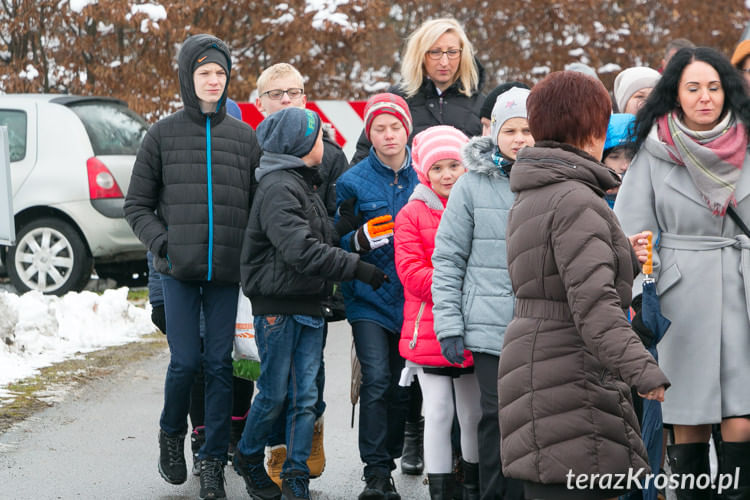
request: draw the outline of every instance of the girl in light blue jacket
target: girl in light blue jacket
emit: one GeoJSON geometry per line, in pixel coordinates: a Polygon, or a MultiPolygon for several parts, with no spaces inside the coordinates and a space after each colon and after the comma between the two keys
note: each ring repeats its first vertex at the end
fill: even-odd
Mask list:
{"type": "Polygon", "coordinates": [[[534,142],[528,130],[525,101],[529,90],[514,87],[499,96],[493,109],[491,136],[473,138],[463,149],[463,164],[468,170],[454,186],[438,229],[432,259],[434,268],[432,289],[435,332],[440,343],[454,342],[470,350],[474,358],[476,376],[480,386],[482,415],[478,429],[480,498],[522,499],[522,487],[517,481],[503,478],[500,465],[497,383],[498,363],[505,330],[513,316],[514,299],[507,264],[505,235],[508,213],[514,201],[509,182],[509,174],[517,152],[524,146],[533,146],[534,142]]]}

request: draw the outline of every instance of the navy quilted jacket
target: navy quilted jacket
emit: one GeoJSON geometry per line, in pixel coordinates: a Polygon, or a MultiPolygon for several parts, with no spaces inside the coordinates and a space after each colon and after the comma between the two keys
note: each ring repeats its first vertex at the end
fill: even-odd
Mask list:
{"type": "MultiPolygon", "coordinates": [[[[353,197],[357,199],[357,211],[363,213],[365,221],[377,216],[389,214],[395,219],[397,214],[406,204],[415,186],[419,184],[416,172],[412,168],[409,149],[407,162],[397,173],[382,163],[371,148],[370,155],[340,176],[336,184],[337,206],[343,201],[353,197]]],[[[342,290],[345,298],[347,319],[351,323],[363,320],[372,321],[397,334],[400,334],[403,318],[403,288],[396,272],[393,241],[388,244],[363,255],[362,260],[372,263],[386,272],[390,280],[375,291],[367,284],[357,280],[342,283],[342,290]]],[[[342,236],[341,247],[352,252],[351,243],[352,232],[342,236]]]]}

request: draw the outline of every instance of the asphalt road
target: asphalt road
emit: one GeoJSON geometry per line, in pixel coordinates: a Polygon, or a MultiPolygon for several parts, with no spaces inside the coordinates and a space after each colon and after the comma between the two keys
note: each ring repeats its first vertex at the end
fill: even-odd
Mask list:
{"type": "MultiPolygon", "coordinates": [[[[168,361],[167,349],[152,358],[126,366],[107,379],[94,381],[65,395],[62,401],[28,419],[0,436],[0,499],[176,499],[198,498],[199,479],[191,475],[185,485],[173,486],[162,480],[157,470],[158,452],[158,420],[162,402],[163,379],[168,361]]],[[[357,445],[357,428],[350,428],[351,406],[349,398],[351,333],[347,322],[331,324],[326,351],[326,383],[325,446],[327,465],[322,477],[311,481],[312,498],[324,500],[355,500],[365,484],[361,480],[362,468],[357,445]]],[[[404,500],[421,500],[430,498],[426,486],[422,482],[422,477],[406,476],[395,470],[393,478],[404,500]]],[[[226,489],[228,498],[248,498],[243,480],[227,466],[226,489]]],[[[185,448],[189,455],[189,441],[185,448]]]]}

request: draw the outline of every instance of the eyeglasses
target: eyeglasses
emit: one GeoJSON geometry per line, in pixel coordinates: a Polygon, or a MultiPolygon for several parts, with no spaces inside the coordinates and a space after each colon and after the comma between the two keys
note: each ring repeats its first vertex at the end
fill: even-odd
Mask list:
{"type": "Polygon", "coordinates": [[[433,60],[440,60],[445,54],[449,60],[453,60],[458,58],[463,50],[461,49],[452,49],[445,51],[438,49],[433,49],[426,52],[428,57],[433,60]]]}
{"type": "Polygon", "coordinates": [[[287,94],[290,99],[296,99],[302,96],[305,91],[301,88],[290,88],[288,89],[275,89],[264,92],[261,96],[266,95],[273,100],[277,100],[281,99],[284,94],[287,94]]]}

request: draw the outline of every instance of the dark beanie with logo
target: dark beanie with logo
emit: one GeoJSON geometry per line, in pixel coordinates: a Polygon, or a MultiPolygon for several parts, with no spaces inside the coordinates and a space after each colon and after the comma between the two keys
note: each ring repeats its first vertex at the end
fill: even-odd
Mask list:
{"type": "Polygon", "coordinates": [[[288,107],[266,117],[257,127],[256,134],[258,141],[263,151],[280,154],[285,154],[302,158],[311,152],[317,140],[321,125],[321,121],[317,113],[310,110],[293,107],[288,107]]]}
{"type": "Polygon", "coordinates": [[[222,67],[228,74],[228,62],[224,53],[215,47],[209,47],[198,55],[193,64],[192,70],[193,74],[200,66],[210,63],[215,63],[222,67]]]}

